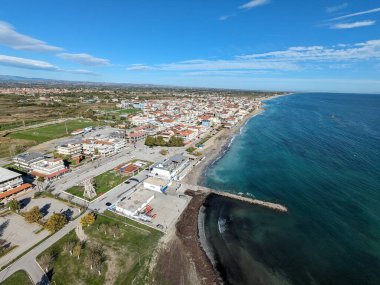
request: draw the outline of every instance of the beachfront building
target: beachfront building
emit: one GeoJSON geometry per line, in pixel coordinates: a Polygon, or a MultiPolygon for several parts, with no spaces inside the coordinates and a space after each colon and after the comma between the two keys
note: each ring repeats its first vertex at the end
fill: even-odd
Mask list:
{"type": "Polygon", "coordinates": [[[127,216],[147,220],[149,220],[149,217],[143,214],[146,207],[150,205],[148,204],[155,198],[155,194],[148,190],[144,189],[140,189],[134,193],[129,197],[132,199],[128,199],[120,200],[115,206],[116,213],[117,212],[127,216]]]}
{"type": "Polygon", "coordinates": [[[32,188],[32,185],[28,183],[24,183],[22,177],[22,175],[16,172],[0,167],[0,199],[8,199],[24,191],[28,190],[32,188]]]}
{"type": "Polygon", "coordinates": [[[151,170],[151,176],[156,177],[157,177],[168,180],[177,179],[177,175],[186,167],[190,159],[182,155],[176,155],[163,162],[164,163],[159,163],[153,166],[151,170]]]}
{"type": "Polygon", "coordinates": [[[13,157],[12,162],[13,160],[14,165],[28,171],[32,169],[31,166],[34,163],[44,160],[45,158],[43,154],[35,152],[30,152],[32,153],[23,153],[13,157]]]}
{"type": "Polygon", "coordinates": [[[166,179],[163,179],[155,177],[150,177],[145,180],[144,181],[144,188],[157,192],[164,193],[168,188],[171,184],[171,181],[166,179]]]}
{"type": "Polygon", "coordinates": [[[47,180],[55,178],[60,176],[64,174],[69,171],[69,169],[65,167],[64,163],[62,159],[50,158],[49,159],[45,159],[41,161],[31,164],[32,170],[31,174],[35,176],[36,177],[42,178],[47,180]]]}

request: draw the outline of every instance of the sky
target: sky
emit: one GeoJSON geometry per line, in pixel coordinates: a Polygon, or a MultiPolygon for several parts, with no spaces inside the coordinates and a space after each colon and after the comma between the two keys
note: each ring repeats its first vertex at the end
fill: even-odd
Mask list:
{"type": "Polygon", "coordinates": [[[179,0],[75,0],[2,0],[0,12],[0,74],[29,77],[83,81],[169,85],[176,86],[225,88],[258,90],[380,93],[380,0],[374,0],[194,0],[189,1],[179,0]]]}

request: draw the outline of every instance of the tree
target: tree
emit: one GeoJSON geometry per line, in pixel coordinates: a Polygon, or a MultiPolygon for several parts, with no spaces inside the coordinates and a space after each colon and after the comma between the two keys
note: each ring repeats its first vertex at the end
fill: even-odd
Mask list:
{"type": "Polygon", "coordinates": [[[184,141],[183,138],[175,136],[173,136],[169,139],[168,146],[175,147],[180,147],[184,145],[184,141]]]}
{"type": "Polygon", "coordinates": [[[166,156],[168,154],[168,150],[164,149],[163,148],[160,152],[161,155],[166,156]]]}
{"type": "Polygon", "coordinates": [[[163,137],[161,136],[157,136],[156,139],[156,145],[159,146],[166,146],[167,144],[163,137]]]}
{"type": "Polygon", "coordinates": [[[145,145],[150,146],[155,146],[155,138],[152,136],[147,136],[145,141],[145,145]]]}
{"type": "Polygon", "coordinates": [[[19,201],[14,199],[12,200],[7,204],[8,208],[12,211],[19,212],[20,208],[21,210],[21,205],[19,201]]]}
{"type": "Polygon", "coordinates": [[[66,242],[64,245],[64,251],[68,253],[72,256],[73,254],[73,248],[74,248],[76,244],[75,241],[71,241],[73,240],[66,242]]]}
{"type": "Polygon", "coordinates": [[[101,275],[101,267],[105,259],[103,246],[101,244],[95,243],[96,244],[92,244],[89,249],[89,252],[86,258],[86,263],[90,268],[92,271],[93,269],[98,272],[99,275],[101,275]]]}
{"type": "Polygon", "coordinates": [[[54,256],[50,251],[49,253],[43,254],[39,259],[39,263],[41,266],[45,271],[46,272],[48,272],[50,268],[54,261],[54,256]]]}
{"type": "Polygon", "coordinates": [[[72,253],[73,251],[73,255],[77,257],[78,261],[79,260],[81,252],[84,247],[85,243],[83,242],[77,242],[73,248],[72,253]]]}
{"type": "Polygon", "coordinates": [[[105,233],[103,234],[106,234],[108,230],[108,228],[109,228],[107,224],[102,223],[99,227],[99,230],[103,232],[105,233]]]}
{"type": "Polygon", "coordinates": [[[27,212],[26,212],[25,216],[25,220],[30,223],[34,223],[39,221],[42,217],[42,215],[39,207],[38,206],[34,206],[27,212]]]}
{"type": "Polygon", "coordinates": [[[111,232],[113,236],[114,240],[116,237],[116,236],[120,234],[120,229],[118,225],[116,224],[114,224],[111,228],[111,232]]]}
{"type": "Polygon", "coordinates": [[[81,218],[80,222],[82,226],[89,226],[95,222],[95,218],[96,218],[94,213],[89,213],[87,214],[81,218]]]}
{"type": "Polygon", "coordinates": [[[58,231],[59,230],[64,227],[67,222],[67,219],[65,215],[63,214],[53,213],[53,214],[48,220],[45,224],[45,228],[49,230],[49,231],[53,233],[58,231]]]}

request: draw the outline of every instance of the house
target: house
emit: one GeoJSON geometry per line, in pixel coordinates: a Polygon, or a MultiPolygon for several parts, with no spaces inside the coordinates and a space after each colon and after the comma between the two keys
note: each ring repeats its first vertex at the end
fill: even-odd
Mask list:
{"type": "Polygon", "coordinates": [[[197,132],[187,129],[178,131],[176,135],[184,140],[184,143],[188,143],[196,138],[197,134],[197,132]]]}
{"type": "Polygon", "coordinates": [[[148,136],[147,135],[146,133],[142,131],[143,132],[132,132],[127,134],[126,137],[126,141],[129,143],[135,144],[136,143],[139,141],[146,140],[144,139],[148,136]]]}
{"type": "Polygon", "coordinates": [[[56,149],[57,153],[65,156],[76,157],[81,156],[83,152],[82,144],[78,143],[67,143],[69,144],[64,144],[57,147],[56,149]]]}
{"type": "Polygon", "coordinates": [[[26,153],[20,154],[16,156],[12,159],[15,166],[22,168],[28,171],[31,170],[31,164],[35,163],[36,162],[44,160],[45,158],[43,154],[35,152],[30,152],[32,153],[26,153]]]}
{"type": "Polygon", "coordinates": [[[37,177],[43,178],[46,179],[52,179],[62,175],[67,172],[69,171],[69,169],[65,167],[64,163],[62,159],[58,159],[50,158],[49,159],[45,159],[41,161],[31,164],[32,170],[31,174],[37,177]]]}
{"type": "Polygon", "coordinates": [[[16,172],[0,167],[0,199],[8,199],[13,196],[20,193],[20,192],[25,191],[32,188],[32,185],[28,183],[24,183],[22,177],[22,175],[16,172]]]}

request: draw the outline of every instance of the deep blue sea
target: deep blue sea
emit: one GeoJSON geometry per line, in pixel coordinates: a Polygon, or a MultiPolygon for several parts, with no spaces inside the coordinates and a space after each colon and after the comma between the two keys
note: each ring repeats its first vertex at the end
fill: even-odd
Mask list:
{"type": "Polygon", "coordinates": [[[209,168],[204,183],[209,187],[237,193],[241,192],[262,199],[281,203],[288,207],[289,212],[285,214],[227,199],[213,196],[207,201],[205,228],[209,242],[215,254],[219,269],[228,284],[336,284],[380,284],[380,95],[350,94],[325,94],[296,94],[267,101],[263,113],[251,119],[234,140],[226,154],[209,168]]]}

